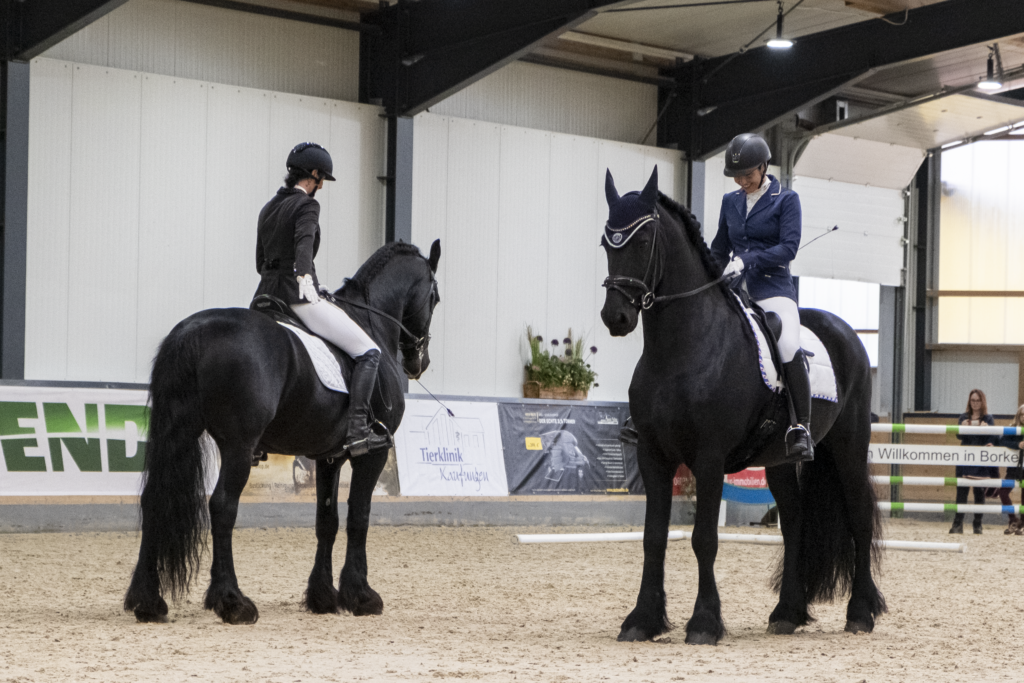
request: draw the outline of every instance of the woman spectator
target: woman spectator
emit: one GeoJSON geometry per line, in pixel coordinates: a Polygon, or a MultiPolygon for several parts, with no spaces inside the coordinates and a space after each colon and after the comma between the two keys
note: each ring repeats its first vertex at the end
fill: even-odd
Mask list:
{"type": "MultiPolygon", "coordinates": [[[[985,393],[979,389],[973,389],[970,393],[966,411],[958,418],[958,424],[964,426],[994,426],[995,422],[993,416],[988,413],[985,393]]],[[[957,466],[955,473],[957,478],[999,478],[998,468],[987,466],[957,466]]],[[[993,446],[996,437],[982,435],[957,435],[963,446],[993,446]]],[[[964,513],[956,512],[949,534],[963,534],[964,513]]],[[[958,506],[967,503],[968,487],[957,487],[956,502],[958,506]]],[[[985,490],[980,487],[973,487],[974,504],[984,504],[985,490]]],[[[973,523],[973,533],[982,534],[982,514],[975,513],[973,523]]]]}
{"type": "MultiPolygon", "coordinates": [[[[1021,470],[1021,462],[1024,455],[1024,438],[1019,435],[1005,435],[1000,438],[999,446],[1018,451],[1017,467],[1009,467],[1006,471],[1006,479],[1020,481],[1024,475],[1021,470]]],[[[1014,514],[1010,514],[1008,528],[1004,530],[1004,534],[1024,535],[1024,520],[1014,514]]],[[[1003,505],[1013,505],[1010,496],[1011,488],[1000,488],[997,493],[1003,505]]],[[[1019,427],[1024,423],[1024,405],[1020,405],[1010,426],[1019,427]]]]}

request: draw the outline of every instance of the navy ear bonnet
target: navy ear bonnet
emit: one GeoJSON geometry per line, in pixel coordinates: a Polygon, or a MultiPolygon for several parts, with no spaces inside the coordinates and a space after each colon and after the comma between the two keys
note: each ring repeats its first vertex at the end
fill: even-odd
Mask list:
{"type": "Polygon", "coordinates": [[[604,229],[602,245],[615,249],[623,247],[640,228],[657,219],[657,168],[656,166],[643,192],[630,192],[619,198],[609,169],[606,174],[606,196],[609,206],[609,217],[604,229]]]}

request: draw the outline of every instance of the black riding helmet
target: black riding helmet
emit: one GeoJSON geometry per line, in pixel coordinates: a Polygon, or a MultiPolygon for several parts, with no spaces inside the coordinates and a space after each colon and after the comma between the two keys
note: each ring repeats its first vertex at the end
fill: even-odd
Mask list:
{"type": "Polygon", "coordinates": [[[325,180],[333,181],[337,180],[332,176],[333,166],[332,158],[325,148],[318,144],[310,142],[304,142],[295,146],[288,155],[286,166],[289,170],[293,168],[300,169],[310,173],[314,170],[320,171],[325,180]]]}
{"type": "Polygon", "coordinates": [[[725,155],[725,164],[724,175],[728,177],[734,177],[743,175],[758,168],[763,164],[767,164],[771,157],[770,150],[765,140],[759,134],[745,133],[735,136],[728,145],[725,155]]]}

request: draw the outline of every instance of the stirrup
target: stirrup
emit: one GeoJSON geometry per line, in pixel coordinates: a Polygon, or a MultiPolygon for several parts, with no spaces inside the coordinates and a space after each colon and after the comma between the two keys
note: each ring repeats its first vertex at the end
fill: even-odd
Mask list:
{"type": "Polygon", "coordinates": [[[787,457],[784,463],[795,463],[810,462],[814,460],[813,440],[808,429],[803,425],[798,423],[797,425],[792,425],[787,428],[784,439],[787,453],[787,457]],[[796,450],[797,444],[801,438],[801,433],[807,441],[807,447],[796,450]],[[796,431],[797,434],[793,441],[790,441],[790,435],[796,431]]]}
{"type": "Polygon", "coordinates": [[[344,450],[348,452],[351,457],[359,457],[380,449],[390,449],[394,444],[393,438],[386,426],[379,421],[375,421],[370,427],[367,436],[344,444],[344,450]]]}

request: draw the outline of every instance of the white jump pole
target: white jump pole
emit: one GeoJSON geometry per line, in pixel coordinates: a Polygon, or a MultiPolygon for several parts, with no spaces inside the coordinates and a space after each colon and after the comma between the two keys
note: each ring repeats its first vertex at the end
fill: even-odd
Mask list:
{"type": "Polygon", "coordinates": [[[896,484],[915,486],[978,487],[983,488],[1017,488],[1021,483],[1015,480],[991,479],[974,479],[950,477],[924,477],[875,475],[871,477],[873,483],[885,485],[896,484]]]}
{"type": "Polygon", "coordinates": [[[907,424],[872,423],[870,432],[894,434],[898,433],[940,435],[950,434],[955,435],[988,435],[992,436],[1011,435],[1021,435],[1024,427],[938,425],[907,424]]]}
{"type": "MultiPolygon", "coordinates": [[[[563,543],[612,542],[643,541],[643,532],[617,532],[615,533],[552,534],[517,534],[517,540],[522,544],[563,543]]],[[[967,548],[964,544],[882,540],[880,544],[882,548],[889,550],[965,552],[967,548]]],[[[781,535],[769,534],[726,534],[718,533],[718,539],[722,542],[767,545],[781,545],[783,540],[781,535]]],[[[668,541],[688,540],[692,537],[692,532],[673,530],[668,533],[668,541]]]]}

